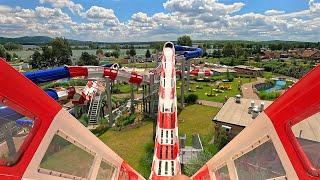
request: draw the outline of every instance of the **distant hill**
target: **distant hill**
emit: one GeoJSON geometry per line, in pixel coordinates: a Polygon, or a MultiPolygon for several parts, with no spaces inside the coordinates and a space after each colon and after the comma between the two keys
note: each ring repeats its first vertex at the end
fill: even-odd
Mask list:
{"type": "Polygon", "coordinates": [[[0,44],[4,44],[10,42],[20,44],[29,45],[33,45],[44,44],[49,43],[52,39],[51,37],[43,36],[23,36],[25,37],[12,38],[0,37],[0,44]]]}
{"type": "MultiPolygon", "coordinates": [[[[286,44],[296,44],[294,45],[301,44],[309,43],[312,44],[318,44],[319,46],[319,41],[318,43],[314,42],[309,42],[289,41],[275,40],[265,41],[261,41],[239,40],[193,40],[194,44],[210,43],[211,44],[225,44],[226,42],[233,43],[241,43],[248,44],[246,43],[263,44],[277,44],[281,43],[286,44]]],[[[53,38],[46,36],[23,36],[25,37],[10,38],[4,37],[0,37],[0,44],[4,44],[10,42],[25,45],[37,45],[46,44],[50,42],[53,38]]],[[[149,45],[153,43],[157,43],[157,41],[151,42],[153,41],[147,42],[119,42],[115,43],[109,42],[102,42],[86,41],[82,41],[78,40],[68,39],[71,45],[88,45],[92,44],[105,45],[111,44],[130,45],[149,45]]],[[[176,43],[175,39],[173,42],[176,43]]]]}

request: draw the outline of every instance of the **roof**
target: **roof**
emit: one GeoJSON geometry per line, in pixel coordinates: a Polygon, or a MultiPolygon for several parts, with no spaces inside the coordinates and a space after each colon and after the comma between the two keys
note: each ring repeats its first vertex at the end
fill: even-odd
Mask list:
{"type": "Polygon", "coordinates": [[[292,129],[296,137],[297,137],[309,140],[320,142],[320,124],[319,120],[320,114],[318,113],[300,122],[292,127],[292,129]]]}
{"type": "MultiPolygon", "coordinates": [[[[255,101],[255,106],[260,105],[261,101],[265,103],[265,109],[270,105],[271,105],[273,101],[254,100],[241,98],[241,104],[235,103],[235,98],[231,97],[227,101],[215,117],[214,121],[227,123],[230,124],[245,127],[251,124],[254,120],[251,114],[248,114],[248,108],[250,105],[251,101],[255,101]]],[[[320,142],[320,113],[318,113],[308,118],[293,126],[292,129],[296,137],[313,141],[320,142]]]]}
{"type": "Polygon", "coordinates": [[[241,98],[241,103],[239,104],[235,102],[235,98],[231,97],[227,101],[215,117],[216,121],[220,122],[224,122],[230,124],[246,127],[246,126],[250,125],[253,120],[252,115],[248,113],[248,109],[251,103],[251,101],[255,101],[255,106],[257,106],[261,104],[261,102],[264,102],[265,106],[264,105],[265,108],[269,106],[272,102],[272,101],[255,100],[249,99],[241,98]]]}
{"type": "Polygon", "coordinates": [[[264,69],[265,68],[260,68],[248,66],[242,65],[237,65],[239,66],[234,66],[234,68],[244,69],[256,71],[263,71],[264,69]]]}
{"type": "Polygon", "coordinates": [[[227,73],[229,71],[230,73],[234,73],[237,72],[232,69],[226,68],[212,68],[211,70],[216,72],[223,73],[227,73]]]}
{"type": "Polygon", "coordinates": [[[305,50],[302,54],[301,56],[304,58],[310,58],[319,52],[315,50],[305,50]]]}

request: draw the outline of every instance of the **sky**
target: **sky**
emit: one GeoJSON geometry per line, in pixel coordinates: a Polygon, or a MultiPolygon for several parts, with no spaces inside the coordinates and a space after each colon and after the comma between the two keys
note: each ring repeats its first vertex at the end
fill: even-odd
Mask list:
{"type": "Polygon", "coordinates": [[[280,40],[311,41],[315,42],[320,41],[320,0],[26,0],[0,0],[0,36],[7,37],[36,36],[48,36],[52,37],[61,36],[72,39],[107,42],[150,41],[158,41],[175,40],[182,35],[189,35],[192,39],[203,40],[280,40]]]}

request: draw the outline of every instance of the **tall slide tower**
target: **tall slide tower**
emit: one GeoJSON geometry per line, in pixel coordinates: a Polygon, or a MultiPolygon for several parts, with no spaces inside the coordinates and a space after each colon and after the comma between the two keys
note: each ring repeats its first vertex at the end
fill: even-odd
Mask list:
{"type": "Polygon", "coordinates": [[[163,50],[163,54],[161,62],[162,66],[161,71],[159,93],[159,99],[156,134],[155,143],[153,162],[152,168],[151,179],[158,179],[163,176],[173,176],[180,173],[179,152],[178,130],[177,121],[177,107],[176,84],[175,59],[175,51],[173,43],[165,43],[163,50]]]}

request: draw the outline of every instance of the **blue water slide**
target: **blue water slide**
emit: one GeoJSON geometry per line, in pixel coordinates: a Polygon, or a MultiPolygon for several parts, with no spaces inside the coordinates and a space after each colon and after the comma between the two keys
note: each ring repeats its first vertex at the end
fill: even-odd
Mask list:
{"type": "Polygon", "coordinates": [[[178,52],[183,52],[184,57],[188,60],[189,59],[198,57],[202,56],[203,52],[204,51],[200,48],[192,47],[185,46],[175,45],[175,51],[178,52]]]}
{"type": "Polygon", "coordinates": [[[45,92],[51,97],[55,100],[58,100],[59,98],[57,92],[53,89],[46,89],[45,92]]]}
{"type": "Polygon", "coordinates": [[[2,123],[14,120],[20,119],[24,117],[24,116],[9,108],[5,106],[1,106],[3,107],[0,107],[0,124],[2,124],[2,123]]]}
{"type": "MultiPolygon", "coordinates": [[[[66,78],[70,78],[70,74],[67,67],[58,67],[60,68],[56,68],[45,70],[41,70],[32,72],[28,72],[24,73],[25,76],[36,84],[53,81],[66,78]]],[[[0,122],[11,121],[17,120],[23,118],[24,116],[9,108],[4,106],[0,106],[0,122]]],[[[59,100],[58,95],[56,91],[52,89],[48,89],[44,91],[51,97],[56,100],[59,100]]]]}
{"type": "Polygon", "coordinates": [[[61,79],[70,78],[70,74],[68,68],[66,67],[60,67],[51,69],[44,70],[40,70],[32,72],[28,72],[24,73],[25,76],[36,84],[37,84],[54,81],[61,79]]]}
{"type": "MultiPolygon", "coordinates": [[[[22,115],[11,109],[5,106],[0,106],[0,124],[3,121],[11,121],[20,119],[24,117],[24,115],[22,115]]],[[[58,95],[56,91],[52,89],[46,89],[45,92],[51,97],[56,100],[59,100],[58,95]]]]}
{"type": "Polygon", "coordinates": [[[20,119],[16,120],[16,124],[18,124],[20,126],[32,126],[33,125],[33,121],[29,119],[25,118],[20,119]]]}

